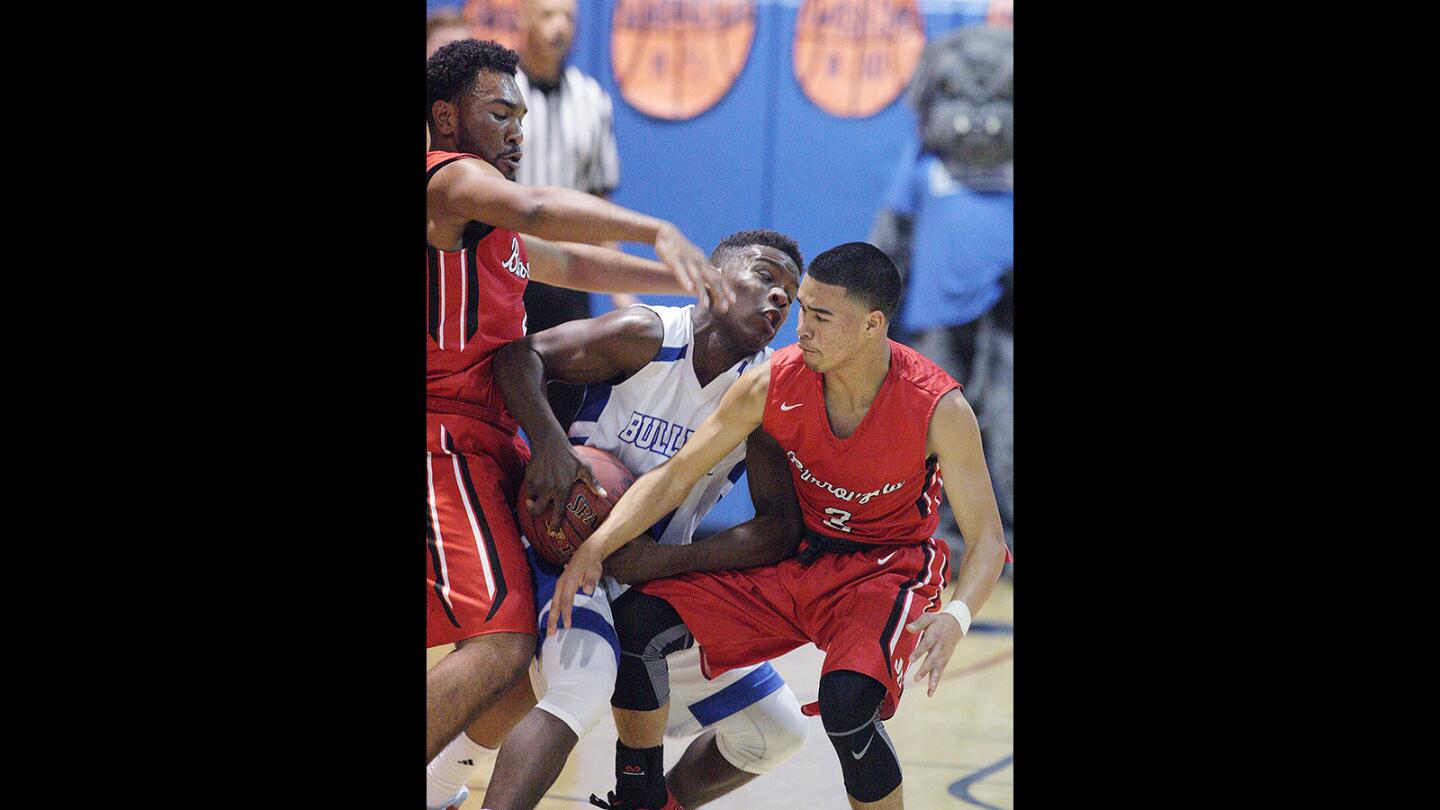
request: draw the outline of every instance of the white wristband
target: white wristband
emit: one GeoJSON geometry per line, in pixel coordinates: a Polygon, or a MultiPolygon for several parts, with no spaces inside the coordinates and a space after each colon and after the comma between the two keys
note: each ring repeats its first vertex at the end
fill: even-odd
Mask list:
{"type": "Polygon", "coordinates": [[[943,612],[951,615],[957,619],[960,625],[962,632],[962,636],[968,633],[972,621],[972,617],[967,604],[961,600],[957,599],[952,599],[948,605],[943,609],[943,612]]]}

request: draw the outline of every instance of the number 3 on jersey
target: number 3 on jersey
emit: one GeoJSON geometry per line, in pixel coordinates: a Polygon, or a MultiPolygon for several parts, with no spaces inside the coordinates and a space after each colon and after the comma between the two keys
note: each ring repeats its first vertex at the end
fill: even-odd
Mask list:
{"type": "Polygon", "coordinates": [[[823,522],[824,524],[840,531],[849,533],[853,530],[845,524],[852,515],[850,512],[835,508],[825,508],[825,514],[832,516],[823,522]]]}

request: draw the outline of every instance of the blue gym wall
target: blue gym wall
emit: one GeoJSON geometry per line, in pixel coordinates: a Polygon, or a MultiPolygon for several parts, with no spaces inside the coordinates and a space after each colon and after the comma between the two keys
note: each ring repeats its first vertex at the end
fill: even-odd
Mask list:
{"type": "MultiPolygon", "coordinates": [[[[764,226],[787,234],[798,242],[807,261],[833,245],[866,238],[903,150],[915,135],[914,115],[901,96],[880,112],[862,119],[841,119],[824,112],[805,96],[791,70],[791,42],[800,0],[757,0],[756,32],[748,62],[728,94],[706,112],[686,121],[660,120],[638,112],[625,101],[611,73],[610,30],[615,0],[577,0],[577,31],[570,61],[598,80],[613,99],[622,181],[612,199],[619,204],[672,221],[705,252],[733,231],[764,226]]],[[[984,19],[988,0],[919,0],[927,38],[984,19]]],[[[704,536],[754,516],[745,476],[707,517],[697,534],[704,536]]],[[[796,341],[793,312],[772,344],[776,349],[796,341]]],[[[646,302],[682,306],[692,299],[646,295],[646,302]]],[[[460,5],[456,0],[427,0],[429,10],[460,5]]],[[[594,296],[595,313],[610,309],[608,297],[594,296]]],[[[631,253],[654,257],[648,246],[626,246],[631,253]]]]}

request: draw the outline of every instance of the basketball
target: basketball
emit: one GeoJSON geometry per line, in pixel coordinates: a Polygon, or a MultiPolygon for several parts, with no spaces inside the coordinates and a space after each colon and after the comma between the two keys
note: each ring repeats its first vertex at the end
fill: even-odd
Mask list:
{"type": "Polygon", "coordinates": [[[545,515],[532,515],[524,506],[523,497],[517,512],[519,527],[540,556],[552,563],[562,566],[566,564],[578,546],[588,538],[608,515],[621,496],[634,482],[635,478],[619,459],[608,452],[592,447],[582,445],[574,448],[594,472],[596,483],[605,489],[608,497],[600,498],[582,482],[577,480],[571,488],[560,525],[548,530],[544,523],[545,515]]]}

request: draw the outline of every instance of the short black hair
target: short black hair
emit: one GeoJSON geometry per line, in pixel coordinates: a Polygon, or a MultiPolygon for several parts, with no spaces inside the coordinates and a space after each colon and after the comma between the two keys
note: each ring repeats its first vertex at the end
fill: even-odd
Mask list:
{"type": "Polygon", "coordinates": [[[850,242],[829,249],[816,256],[810,267],[811,277],[821,282],[845,287],[848,294],[857,297],[871,310],[880,310],[888,321],[892,321],[903,289],[903,283],[896,265],[886,254],[874,245],[864,242],[850,242]]]}
{"type": "Polygon", "coordinates": [[[460,96],[472,86],[481,71],[488,70],[515,76],[518,64],[518,53],[494,41],[471,39],[450,42],[438,49],[427,61],[427,121],[433,124],[433,108],[436,100],[457,103],[460,96]]]}
{"type": "Polygon", "coordinates": [[[788,255],[794,262],[799,276],[805,272],[805,265],[802,254],[797,243],[791,238],[776,231],[765,229],[755,229],[737,232],[725,237],[715,248],[710,255],[709,260],[712,265],[719,265],[724,255],[754,245],[760,245],[772,247],[788,255]]]}

